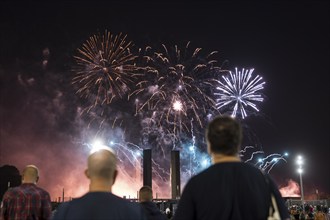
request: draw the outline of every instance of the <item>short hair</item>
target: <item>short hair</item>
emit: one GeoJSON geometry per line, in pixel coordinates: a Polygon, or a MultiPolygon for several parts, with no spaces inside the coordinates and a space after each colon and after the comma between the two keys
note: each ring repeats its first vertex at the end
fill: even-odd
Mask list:
{"type": "Polygon", "coordinates": [[[152,193],[153,195],[152,188],[149,186],[144,186],[140,188],[139,192],[139,196],[140,200],[147,201],[152,201],[152,193]]]}
{"type": "Polygon", "coordinates": [[[89,175],[92,177],[97,177],[108,180],[113,178],[113,175],[116,169],[117,159],[115,155],[111,149],[101,149],[89,155],[88,160],[88,167],[89,175]]]}
{"type": "Polygon", "coordinates": [[[242,138],[242,131],[240,123],[232,117],[225,115],[219,116],[212,120],[208,125],[206,131],[206,138],[209,143],[211,152],[224,154],[227,155],[236,155],[239,151],[242,138]]]}

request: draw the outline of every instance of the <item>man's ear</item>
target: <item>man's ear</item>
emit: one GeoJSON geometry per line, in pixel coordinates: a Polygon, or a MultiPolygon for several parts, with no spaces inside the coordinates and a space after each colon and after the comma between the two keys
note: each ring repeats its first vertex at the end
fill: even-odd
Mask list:
{"type": "Polygon", "coordinates": [[[36,184],[39,180],[39,175],[36,179],[36,184]]]}
{"type": "Polygon", "coordinates": [[[84,172],[85,176],[89,179],[90,179],[90,177],[88,169],[87,168],[84,172]]]}
{"type": "Polygon", "coordinates": [[[115,169],[113,176],[113,181],[112,185],[115,183],[118,173],[117,169],[116,171],[115,169]]]}
{"type": "Polygon", "coordinates": [[[211,154],[211,149],[209,141],[207,141],[207,150],[208,154],[211,154]]]}

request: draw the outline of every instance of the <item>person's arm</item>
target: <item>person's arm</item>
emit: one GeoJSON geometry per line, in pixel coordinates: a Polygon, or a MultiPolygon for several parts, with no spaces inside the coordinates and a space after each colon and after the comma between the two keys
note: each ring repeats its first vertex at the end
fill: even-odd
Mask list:
{"type": "Polygon", "coordinates": [[[7,220],[9,218],[8,213],[8,207],[10,196],[10,192],[8,191],[4,194],[3,199],[1,203],[1,212],[0,210],[1,214],[0,219],[3,220],[7,220]]]}
{"type": "Polygon", "coordinates": [[[178,207],[174,215],[174,216],[173,220],[191,220],[195,219],[195,210],[193,198],[193,192],[191,189],[191,182],[189,181],[184,189],[184,190],[178,204],[178,207]]]}
{"type": "Polygon", "coordinates": [[[54,218],[53,216],[52,220],[62,220],[66,219],[66,214],[67,210],[69,207],[69,202],[64,202],[66,203],[62,203],[55,211],[54,218]]]}
{"type": "Polygon", "coordinates": [[[288,220],[290,219],[290,215],[289,214],[288,209],[285,205],[285,204],[284,200],[279,191],[278,188],[272,179],[268,174],[267,177],[269,181],[270,188],[276,200],[276,201],[279,211],[281,218],[281,219],[288,220]]]}
{"type": "Polygon", "coordinates": [[[42,219],[48,220],[52,217],[51,216],[52,209],[50,196],[48,192],[47,191],[42,199],[41,203],[42,207],[41,206],[42,210],[42,219]]]}

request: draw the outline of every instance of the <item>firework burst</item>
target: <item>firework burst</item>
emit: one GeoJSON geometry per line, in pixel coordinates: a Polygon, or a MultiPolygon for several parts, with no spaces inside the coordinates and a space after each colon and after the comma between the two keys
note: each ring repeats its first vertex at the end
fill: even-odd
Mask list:
{"type": "Polygon", "coordinates": [[[216,61],[209,58],[217,52],[213,52],[204,57],[200,54],[201,48],[197,48],[194,50],[190,50],[189,43],[182,50],[178,46],[170,47],[163,46],[161,51],[156,51],[149,47],[140,51],[140,56],[145,66],[143,75],[140,80],[136,85],[137,89],[129,95],[137,97],[135,104],[137,114],[143,114],[144,118],[147,115],[157,121],[158,126],[161,126],[170,133],[178,134],[182,132],[190,132],[190,122],[193,117],[198,126],[203,128],[203,121],[209,111],[215,109],[215,101],[210,97],[212,88],[216,85],[216,79],[213,77],[220,72],[220,68],[215,65],[216,61]]]}
{"type": "Polygon", "coordinates": [[[129,84],[133,82],[134,74],[137,68],[133,63],[134,59],[136,58],[130,51],[131,42],[126,42],[126,35],[118,34],[120,35],[113,35],[109,32],[105,31],[104,35],[100,35],[100,34],[92,36],[78,49],[78,55],[74,56],[77,64],[74,69],[75,75],[72,81],[78,87],[77,92],[82,97],[93,99],[93,105],[102,104],[109,104],[117,97],[121,98],[131,89],[129,84]]]}
{"type": "Polygon", "coordinates": [[[231,107],[232,111],[231,115],[234,117],[239,116],[243,119],[247,116],[247,107],[252,107],[255,111],[259,111],[256,104],[253,102],[262,102],[263,100],[262,94],[259,92],[262,90],[265,83],[259,75],[255,77],[252,76],[254,69],[245,70],[239,71],[235,67],[235,73],[230,72],[228,76],[222,76],[223,81],[219,81],[218,87],[216,89],[220,92],[217,92],[213,95],[217,96],[216,104],[217,109],[227,109],[231,107]]]}

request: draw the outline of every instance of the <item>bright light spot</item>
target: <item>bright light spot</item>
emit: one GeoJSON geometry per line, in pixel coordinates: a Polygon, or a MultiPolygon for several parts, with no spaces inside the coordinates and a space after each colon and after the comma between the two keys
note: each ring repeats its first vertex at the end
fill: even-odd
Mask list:
{"type": "Polygon", "coordinates": [[[303,160],[302,156],[299,155],[297,158],[297,159],[296,163],[300,166],[303,165],[303,160]]]}
{"type": "Polygon", "coordinates": [[[298,170],[298,173],[301,173],[299,174],[303,173],[303,169],[302,168],[298,168],[297,172],[298,170]]]}
{"type": "Polygon", "coordinates": [[[209,163],[207,159],[204,159],[201,164],[202,164],[203,168],[204,167],[208,166],[208,162],[209,163]]]}
{"type": "Polygon", "coordinates": [[[100,140],[96,140],[92,145],[92,149],[90,150],[90,154],[92,154],[100,150],[108,150],[112,152],[112,150],[107,146],[103,144],[100,140]]]}
{"type": "Polygon", "coordinates": [[[102,146],[103,144],[104,143],[100,140],[95,140],[92,145],[92,148],[97,148],[102,146]]]}
{"type": "Polygon", "coordinates": [[[258,160],[258,162],[262,162],[263,161],[260,157],[258,160]]]}
{"type": "Polygon", "coordinates": [[[183,106],[181,102],[177,100],[173,103],[173,109],[176,111],[182,111],[183,106]]]}
{"type": "Polygon", "coordinates": [[[288,156],[290,155],[286,152],[285,151],[284,156],[288,156]]]}
{"type": "Polygon", "coordinates": [[[193,145],[189,147],[190,152],[191,151],[194,151],[194,146],[193,145]]]}
{"type": "Polygon", "coordinates": [[[111,140],[110,145],[114,145],[114,142],[112,141],[111,140]]]}
{"type": "Polygon", "coordinates": [[[141,152],[140,151],[136,151],[135,154],[137,156],[141,156],[141,152]]]}

